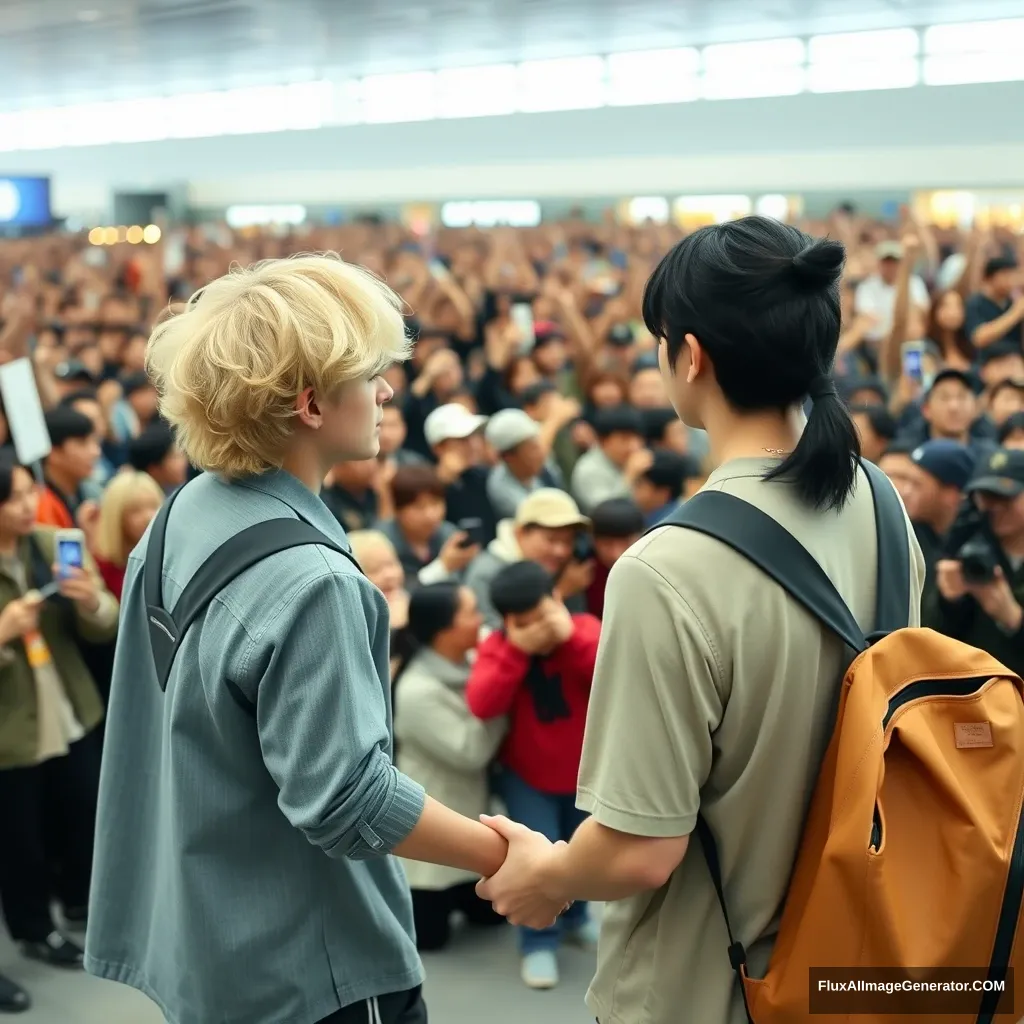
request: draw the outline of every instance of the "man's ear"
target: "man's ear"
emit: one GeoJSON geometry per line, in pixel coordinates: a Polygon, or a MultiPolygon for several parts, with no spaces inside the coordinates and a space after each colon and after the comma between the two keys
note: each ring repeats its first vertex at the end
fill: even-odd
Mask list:
{"type": "Polygon", "coordinates": [[[318,401],[313,388],[307,387],[297,396],[295,408],[300,423],[312,429],[318,429],[322,424],[322,414],[319,408],[318,401]]]}
{"type": "Polygon", "coordinates": [[[684,345],[688,352],[689,364],[686,374],[686,383],[693,383],[702,370],[704,360],[703,349],[695,335],[688,333],[684,335],[684,345]]]}

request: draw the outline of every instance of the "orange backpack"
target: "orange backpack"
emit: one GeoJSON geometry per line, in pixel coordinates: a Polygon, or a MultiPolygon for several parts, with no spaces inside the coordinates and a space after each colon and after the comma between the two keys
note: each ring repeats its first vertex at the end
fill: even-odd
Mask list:
{"type": "Polygon", "coordinates": [[[1024,942],[1018,940],[1024,884],[1024,682],[988,654],[925,628],[909,628],[909,547],[904,512],[889,481],[875,466],[864,463],[875,502],[879,571],[876,631],[866,638],[820,565],[787,530],[750,504],[723,492],[700,492],[665,522],[712,535],[748,557],[858,653],[842,680],[837,721],[814,792],[767,974],[762,980],[747,976],[745,952],[730,926],[714,837],[701,816],[697,828],[730,935],[729,958],[741,981],[749,1022],[760,1024],[864,1022],[868,1024],[902,1024],[910,1011],[930,1024],[1024,1019],[1024,942]],[[909,988],[923,981],[932,987],[926,994],[909,988]]]}

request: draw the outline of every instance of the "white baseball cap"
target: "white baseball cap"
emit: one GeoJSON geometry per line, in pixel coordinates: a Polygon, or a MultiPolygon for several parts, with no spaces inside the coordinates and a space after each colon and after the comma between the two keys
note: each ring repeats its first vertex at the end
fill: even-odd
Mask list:
{"type": "Polygon", "coordinates": [[[482,428],[487,422],[487,417],[471,413],[460,403],[450,403],[437,408],[426,417],[424,424],[424,436],[429,446],[433,447],[447,440],[467,438],[482,428]]]}
{"type": "Polygon", "coordinates": [[[485,431],[486,440],[500,453],[509,452],[525,441],[540,436],[540,427],[523,409],[502,409],[491,416],[485,431]]]}

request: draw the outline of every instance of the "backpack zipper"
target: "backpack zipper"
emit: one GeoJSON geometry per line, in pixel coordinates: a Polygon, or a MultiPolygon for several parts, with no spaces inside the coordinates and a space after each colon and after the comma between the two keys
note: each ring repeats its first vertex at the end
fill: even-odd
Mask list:
{"type": "MultiPolygon", "coordinates": [[[[957,697],[968,696],[980,690],[991,677],[985,676],[946,680],[920,680],[905,687],[890,699],[882,723],[883,733],[893,716],[900,708],[913,701],[927,696],[942,695],[957,697]]],[[[868,848],[878,852],[882,841],[882,826],[879,808],[876,803],[874,810],[868,848]]]]}
{"type": "Polygon", "coordinates": [[[895,712],[908,703],[927,696],[968,696],[979,691],[993,676],[984,676],[943,680],[922,680],[909,684],[889,700],[886,713],[881,723],[884,732],[895,712]]]}
{"type": "MultiPolygon", "coordinates": [[[[1024,808],[1016,832],[1003,899],[1001,904],[991,958],[986,977],[990,980],[1005,980],[1024,895],[1024,808]]],[[[980,690],[992,677],[987,676],[948,680],[923,680],[910,684],[890,699],[882,724],[884,731],[897,710],[914,700],[930,696],[968,696],[980,690]]],[[[998,991],[985,992],[981,1001],[977,1024],[991,1024],[1003,993],[998,991]]],[[[871,834],[872,845],[877,849],[881,839],[881,826],[876,805],[871,834]]]]}

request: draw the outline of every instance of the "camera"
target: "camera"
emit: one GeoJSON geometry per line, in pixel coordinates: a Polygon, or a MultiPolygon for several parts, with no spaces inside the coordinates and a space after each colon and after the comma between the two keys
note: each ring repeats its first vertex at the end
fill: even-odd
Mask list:
{"type": "Polygon", "coordinates": [[[967,502],[961,510],[950,534],[947,548],[948,556],[960,562],[962,575],[965,582],[975,584],[987,583],[995,579],[996,569],[1003,563],[1000,545],[992,533],[988,518],[973,502],[967,502]]]}

